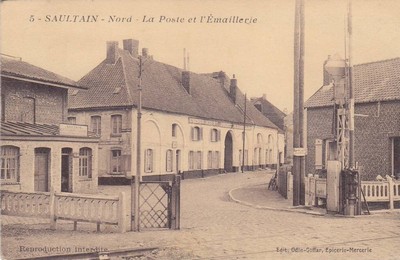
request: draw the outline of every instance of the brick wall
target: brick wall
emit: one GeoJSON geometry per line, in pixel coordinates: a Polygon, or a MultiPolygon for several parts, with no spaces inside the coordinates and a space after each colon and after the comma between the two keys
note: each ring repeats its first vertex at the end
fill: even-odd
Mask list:
{"type": "Polygon", "coordinates": [[[2,95],[4,95],[5,101],[5,120],[12,121],[25,121],[24,117],[27,113],[24,103],[27,97],[34,101],[35,105],[35,115],[36,123],[58,124],[63,122],[66,118],[67,112],[67,89],[65,89],[32,83],[9,79],[2,78],[2,95]]]}
{"type": "MultiPolygon", "coordinates": [[[[362,168],[362,179],[367,180],[372,180],[379,174],[383,176],[387,174],[391,175],[391,152],[391,137],[400,135],[400,101],[390,101],[388,102],[374,103],[356,104],[355,109],[355,114],[364,116],[355,116],[355,160],[362,168]]],[[[313,108],[307,110],[308,151],[308,155],[306,159],[306,173],[310,173],[314,172],[315,156],[315,139],[321,139],[332,138],[331,127],[333,108],[313,108]]],[[[324,145],[322,150],[325,151],[324,145]]]]}

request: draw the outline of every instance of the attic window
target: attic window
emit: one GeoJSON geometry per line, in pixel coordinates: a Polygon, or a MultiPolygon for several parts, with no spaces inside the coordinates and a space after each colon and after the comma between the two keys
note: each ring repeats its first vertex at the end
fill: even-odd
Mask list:
{"type": "Polygon", "coordinates": [[[122,87],[116,87],[114,91],[113,90],[113,94],[117,94],[121,92],[120,91],[122,87]]]}
{"type": "Polygon", "coordinates": [[[76,89],[72,90],[72,91],[71,95],[74,96],[76,96],[78,94],[79,90],[80,89],[76,89]]]}

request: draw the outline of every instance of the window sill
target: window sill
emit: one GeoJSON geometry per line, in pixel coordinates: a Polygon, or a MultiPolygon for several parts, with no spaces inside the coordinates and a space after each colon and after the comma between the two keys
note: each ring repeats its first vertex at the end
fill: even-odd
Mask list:
{"type": "Polygon", "coordinates": [[[80,182],[92,181],[94,179],[90,178],[81,177],[77,180],[80,182]]]}
{"type": "Polygon", "coordinates": [[[20,182],[10,181],[1,181],[0,184],[3,185],[21,185],[21,183],[20,182]]]}
{"type": "Polygon", "coordinates": [[[122,137],[122,136],[121,132],[120,134],[111,134],[110,137],[122,137]]]}

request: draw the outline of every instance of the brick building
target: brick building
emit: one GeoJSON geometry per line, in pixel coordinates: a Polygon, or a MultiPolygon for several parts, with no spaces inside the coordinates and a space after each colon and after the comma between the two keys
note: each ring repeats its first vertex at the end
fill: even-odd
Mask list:
{"type": "Polygon", "coordinates": [[[30,191],[49,191],[52,186],[55,191],[91,193],[97,191],[97,158],[98,138],[88,136],[87,126],[70,125],[66,124],[68,89],[79,89],[83,88],[75,82],[51,72],[14,58],[1,56],[1,127],[0,168],[2,189],[30,191]]]}
{"type": "MultiPolygon", "coordinates": [[[[141,170],[144,179],[159,179],[174,173],[181,173],[185,178],[204,176],[225,171],[238,171],[242,161],[242,143],[244,96],[237,86],[236,79],[229,79],[223,72],[207,74],[198,74],[187,71],[156,61],[148,54],[148,50],[143,48],[141,56],[143,62],[142,85],[142,98],[143,102],[141,151],[142,155],[141,170]]],[[[138,40],[128,39],[123,41],[123,49],[118,47],[118,42],[107,42],[106,58],[78,82],[82,85],[87,86],[88,90],[71,91],[69,98],[69,120],[77,123],[90,125],[90,129],[100,137],[99,154],[99,174],[102,180],[126,180],[136,173],[136,158],[138,86],[139,65],[138,40]]],[[[278,148],[278,128],[249,103],[247,110],[244,159],[245,168],[250,169],[276,165],[277,152],[283,151],[283,140],[278,148]]]]}
{"type": "MultiPolygon", "coordinates": [[[[389,174],[400,178],[400,58],[386,60],[356,65],[353,70],[354,79],[355,107],[355,160],[362,168],[361,176],[365,180],[372,180],[378,175],[384,176],[389,174]]],[[[333,128],[334,111],[333,106],[333,89],[329,82],[329,77],[324,69],[324,84],[305,104],[307,112],[307,142],[308,154],[306,160],[306,173],[313,173],[317,170],[324,170],[327,160],[334,159],[336,151],[336,145],[334,141],[333,128]]]]}

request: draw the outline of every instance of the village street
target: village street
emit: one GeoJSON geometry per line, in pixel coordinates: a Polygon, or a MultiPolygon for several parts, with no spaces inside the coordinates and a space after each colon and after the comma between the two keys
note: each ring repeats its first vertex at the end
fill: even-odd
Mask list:
{"type": "MultiPolygon", "coordinates": [[[[118,233],[111,232],[107,229],[100,233],[95,232],[95,226],[79,225],[78,231],[72,231],[72,224],[60,224],[56,231],[49,230],[47,225],[42,224],[32,225],[8,225],[2,225],[2,259],[10,259],[44,254],[36,252],[23,252],[20,247],[62,247],[66,248],[85,247],[96,247],[106,249],[145,247],[155,247],[166,248],[155,258],[166,259],[331,259],[399,259],[398,246],[400,242],[400,216],[399,212],[377,214],[348,218],[326,215],[325,216],[263,209],[238,203],[230,199],[229,192],[234,188],[247,186],[260,187],[270,179],[272,173],[258,172],[224,174],[203,179],[182,180],[181,203],[181,231],[169,231],[171,230],[118,233]]],[[[117,187],[107,186],[100,189],[108,191],[112,188],[129,193],[129,186],[117,187]]],[[[257,198],[260,194],[254,194],[243,198],[254,198],[249,203],[259,200],[268,201],[268,198],[257,198]]]]}

